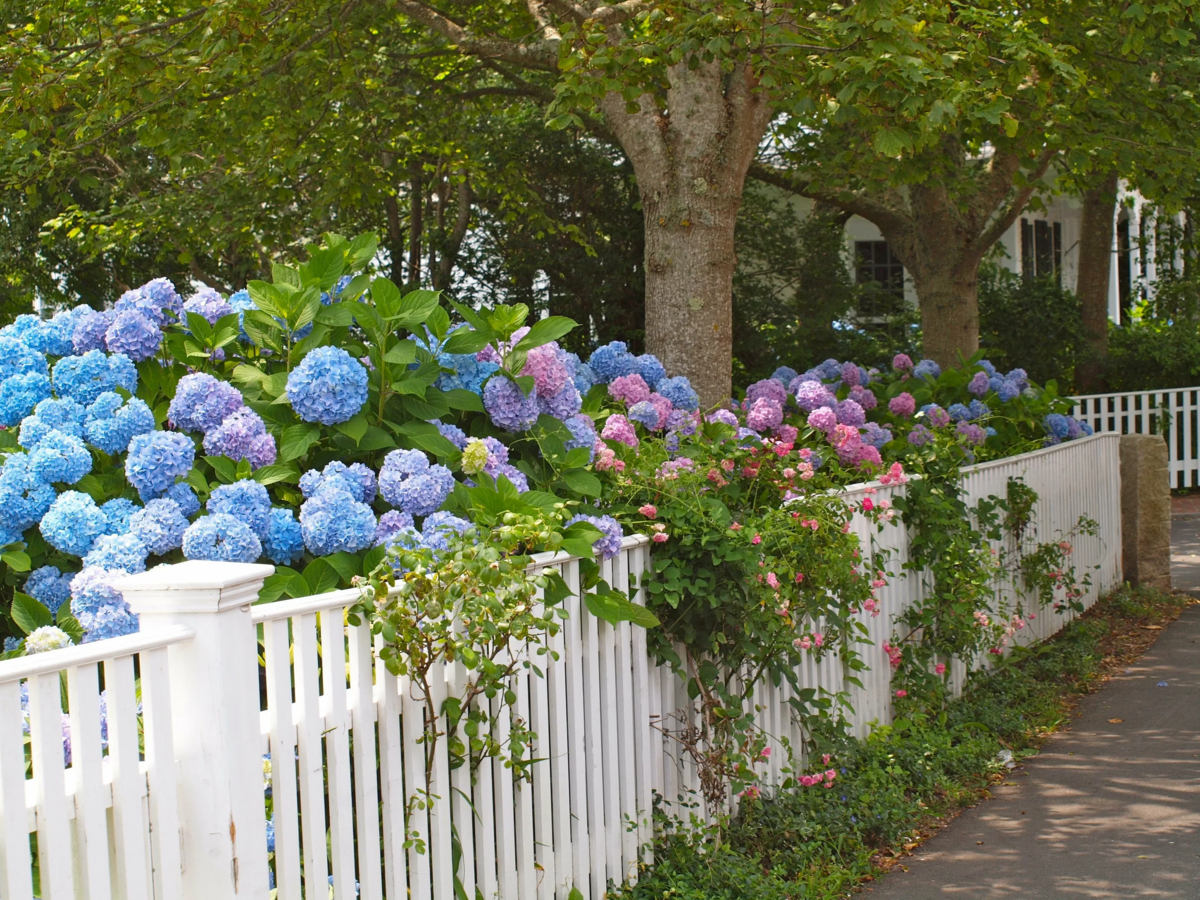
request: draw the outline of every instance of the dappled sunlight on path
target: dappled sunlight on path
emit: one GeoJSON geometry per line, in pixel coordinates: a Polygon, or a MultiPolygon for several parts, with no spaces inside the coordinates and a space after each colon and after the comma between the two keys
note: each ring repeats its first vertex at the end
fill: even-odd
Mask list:
{"type": "MultiPolygon", "coordinates": [[[[893,900],[929,900],[945,898],[1049,900],[1057,898],[1200,900],[1200,606],[1190,606],[1143,658],[1082,703],[1071,730],[1049,740],[1041,753],[993,788],[993,799],[969,810],[907,860],[909,872],[898,869],[875,884],[864,887],[863,896],[893,900]]],[[[1189,548],[1200,547],[1200,520],[1187,525],[1189,548]]]]}

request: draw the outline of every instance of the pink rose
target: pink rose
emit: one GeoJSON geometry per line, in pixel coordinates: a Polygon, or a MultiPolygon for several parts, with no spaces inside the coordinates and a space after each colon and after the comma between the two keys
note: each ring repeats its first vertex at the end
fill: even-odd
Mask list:
{"type": "Polygon", "coordinates": [[[657,507],[651,504],[646,504],[639,508],[639,513],[648,518],[654,519],[657,515],[657,507]]]}

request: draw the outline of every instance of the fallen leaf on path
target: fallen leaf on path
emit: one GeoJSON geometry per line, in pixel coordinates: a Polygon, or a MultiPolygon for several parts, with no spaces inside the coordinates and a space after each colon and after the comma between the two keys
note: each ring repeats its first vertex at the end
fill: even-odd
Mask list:
{"type": "Polygon", "coordinates": [[[1111,718],[1107,721],[1112,724],[1119,724],[1124,722],[1123,718],[1111,718]]]}
{"type": "Polygon", "coordinates": [[[1161,630],[1163,626],[1157,625],[1144,625],[1143,628],[1147,630],[1161,630]]]}

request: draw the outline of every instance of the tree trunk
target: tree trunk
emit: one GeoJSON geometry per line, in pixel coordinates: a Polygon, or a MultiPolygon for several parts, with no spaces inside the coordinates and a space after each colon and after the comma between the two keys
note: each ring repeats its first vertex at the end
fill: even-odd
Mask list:
{"type": "Polygon", "coordinates": [[[944,265],[928,264],[910,270],[918,297],[922,329],[922,355],[937,362],[943,368],[958,365],[979,350],[978,261],[955,262],[949,262],[944,265]]]}
{"type": "Polygon", "coordinates": [[[1086,342],[1076,367],[1076,389],[1083,393],[1102,393],[1105,389],[1104,375],[1107,355],[1109,286],[1113,255],[1114,225],[1114,209],[1117,196],[1118,176],[1115,170],[1103,174],[1092,188],[1084,192],[1079,253],[1079,267],[1077,287],[1086,342]]]}
{"type": "Polygon", "coordinates": [[[716,64],[688,68],[686,63],[672,67],[665,111],[657,107],[649,94],[640,97],[641,110],[631,114],[619,93],[607,96],[602,103],[602,111],[634,168],[642,201],[645,227],[645,314],[647,351],[657,355],[671,375],[686,374],[706,408],[730,398],[732,387],[732,278],[736,263],[734,231],[746,174],[770,116],[768,99],[758,92],[748,69],[723,76],[716,64]]]}

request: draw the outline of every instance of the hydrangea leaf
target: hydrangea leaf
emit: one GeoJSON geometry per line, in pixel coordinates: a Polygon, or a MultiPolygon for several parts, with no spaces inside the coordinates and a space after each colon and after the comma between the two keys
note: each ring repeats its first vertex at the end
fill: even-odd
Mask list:
{"type": "Polygon", "coordinates": [[[83,643],[84,632],[82,627],[71,611],[69,605],[65,604],[57,611],[55,624],[70,637],[76,645],[83,643]]]}
{"type": "Polygon", "coordinates": [[[484,349],[488,344],[487,336],[477,331],[463,328],[457,331],[448,338],[442,348],[442,352],[455,355],[476,353],[484,349]]]}
{"type": "Polygon", "coordinates": [[[360,412],[346,422],[336,425],[335,429],[353,439],[357,445],[367,433],[368,423],[365,415],[360,412]]]}
{"type": "Polygon", "coordinates": [[[315,318],[315,323],[336,327],[348,327],[354,322],[354,316],[349,304],[345,302],[338,302],[325,307],[318,311],[315,318]]]}
{"type": "Polygon", "coordinates": [[[15,592],[10,614],[13,620],[24,633],[28,634],[37,628],[53,624],[53,616],[49,609],[29,595],[19,592],[15,592]]]}
{"type": "Polygon", "coordinates": [[[272,262],[271,267],[272,278],[275,283],[280,284],[287,284],[298,288],[302,285],[300,273],[297,269],[277,262],[272,262]]]}
{"type": "Polygon", "coordinates": [[[383,449],[390,449],[395,447],[395,441],[385,430],[376,426],[370,426],[367,430],[365,436],[358,442],[358,450],[366,452],[383,449]]]}
{"type": "Polygon", "coordinates": [[[413,363],[416,359],[416,344],[411,340],[405,340],[399,342],[389,349],[383,358],[385,362],[393,364],[406,365],[413,363]]]}
{"type": "Polygon", "coordinates": [[[309,592],[314,595],[328,592],[336,588],[339,582],[338,572],[330,565],[326,558],[319,558],[312,561],[303,571],[303,577],[307,584],[309,592]]]}
{"type": "Polygon", "coordinates": [[[337,247],[327,247],[316,251],[312,253],[308,262],[300,265],[299,274],[303,284],[318,287],[325,292],[334,288],[345,270],[345,257],[343,251],[337,247]]]}
{"type": "Polygon", "coordinates": [[[396,323],[413,330],[426,321],[439,306],[441,295],[439,291],[417,290],[404,295],[395,316],[391,317],[396,323]]]}
{"type": "Polygon", "coordinates": [[[563,473],[563,478],[567,485],[577,492],[586,496],[600,497],[602,487],[601,483],[595,475],[580,469],[572,469],[563,473]]]}
{"type": "Polygon", "coordinates": [[[403,398],[403,404],[406,411],[415,418],[423,420],[437,419],[448,414],[451,409],[440,392],[430,390],[424,400],[409,396],[403,398]]]}
{"type": "Polygon", "coordinates": [[[549,316],[535,322],[528,333],[517,343],[514,349],[527,351],[558,339],[577,327],[578,323],[568,317],[558,316],[549,316]]]}
{"type": "Polygon", "coordinates": [[[31,561],[30,557],[26,552],[19,550],[6,551],[0,556],[0,560],[7,565],[15,572],[28,572],[31,566],[31,561]]]}
{"type": "Polygon", "coordinates": [[[289,462],[305,455],[312,446],[320,440],[320,429],[313,425],[305,424],[291,426],[284,430],[280,443],[279,457],[281,462],[289,462]]]}
{"type": "Polygon", "coordinates": [[[469,390],[459,388],[441,392],[444,398],[451,409],[481,413],[485,411],[481,397],[477,394],[469,390]]]}
{"type": "Polygon", "coordinates": [[[356,576],[362,574],[359,558],[353,554],[344,551],[326,556],[321,558],[334,569],[344,582],[348,582],[356,576]]]}

